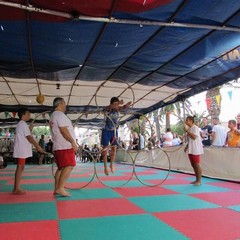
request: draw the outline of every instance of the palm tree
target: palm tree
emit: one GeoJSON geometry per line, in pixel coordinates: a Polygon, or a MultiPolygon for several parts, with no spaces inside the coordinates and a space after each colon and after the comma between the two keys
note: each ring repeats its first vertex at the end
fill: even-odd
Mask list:
{"type": "Polygon", "coordinates": [[[220,91],[221,87],[222,86],[219,86],[212,89],[209,89],[206,93],[206,101],[209,101],[209,105],[207,107],[208,112],[211,118],[211,120],[215,117],[219,117],[219,116],[221,112],[221,101],[222,99],[220,91]]]}
{"type": "Polygon", "coordinates": [[[170,117],[171,113],[175,110],[175,105],[173,104],[169,104],[171,105],[168,105],[160,109],[159,114],[160,118],[164,116],[165,118],[166,124],[166,128],[170,128],[170,117]]]}
{"type": "Polygon", "coordinates": [[[137,118],[130,121],[126,123],[128,128],[129,128],[131,133],[134,133],[135,132],[143,135],[148,134],[148,130],[150,129],[147,129],[149,124],[148,123],[147,118],[144,116],[139,115],[137,118]]]}
{"type": "Polygon", "coordinates": [[[165,117],[165,122],[166,128],[170,128],[171,124],[170,120],[170,116],[171,114],[177,117],[179,121],[180,121],[184,122],[183,118],[184,106],[186,107],[187,112],[191,111],[191,103],[187,100],[185,100],[185,104],[182,103],[184,102],[177,102],[173,104],[168,105],[164,107],[154,111],[152,114],[154,118],[154,123],[156,131],[157,137],[159,139],[160,139],[161,131],[161,124],[165,117]]]}

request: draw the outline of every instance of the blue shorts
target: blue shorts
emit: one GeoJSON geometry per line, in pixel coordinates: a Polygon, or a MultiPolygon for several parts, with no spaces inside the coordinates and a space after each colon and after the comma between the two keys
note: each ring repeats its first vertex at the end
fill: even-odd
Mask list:
{"type": "Polygon", "coordinates": [[[111,146],[115,146],[118,145],[117,140],[116,140],[118,137],[118,132],[113,130],[108,130],[104,129],[102,130],[101,145],[104,146],[108,146],[110,144],[111,146]]]}

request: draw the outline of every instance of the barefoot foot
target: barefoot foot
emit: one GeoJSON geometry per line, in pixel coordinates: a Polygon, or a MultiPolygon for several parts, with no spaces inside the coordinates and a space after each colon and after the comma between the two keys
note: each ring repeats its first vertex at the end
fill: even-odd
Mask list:
{"type": "MultiPolygon", "coordinates": [[[[56,189],[54,189],[53,194],[54,195],[55,195],[59,194],[56,189]]],[[[66,190],[64,188],[64,191],[68,193],[69,195],[70,193],[66,190]]]]}
{"type": "Polygon", "coordinates": [[[197,181],[192,185],[196,186],[200,186],[201,184],[201,182],[197,181]]]}
{"type": "Polygon", "coordinates": [[[70,193],[64,190],[56,190],[56,192],[55,190],[53,194],[56,195],[60,195],[64,197],[68,197],[71,196],[70,193]]]}
{"type": "Polygon", "coordinates": [[[13,190],[12,194],[13,193],[15,195],[22,195],[26,194],[26,191],[22,189],[18,189],[20,190],[13,190]]]}
{"type": "Polygon", "coordinates": [[[108,169],[106,167],[104,170],[105,175],[108,176],[109,174],[108,169]]]}
{"type": "Polygon", "coordinates": [[[114,173],[115,171],[115,169],[113,165],[110,165],[111,172],[114,173]]]}

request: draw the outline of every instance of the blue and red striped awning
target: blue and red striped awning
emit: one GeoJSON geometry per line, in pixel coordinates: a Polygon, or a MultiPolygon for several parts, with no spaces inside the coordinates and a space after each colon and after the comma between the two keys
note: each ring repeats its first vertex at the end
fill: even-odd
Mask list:
{"type": "Polygon", "coordinates": [[[55,1],[38,0],[32,1],[0,1],[0,111],[17,111],[20,106],[28,106],[34,113],[50,110],[54,97],[59,96],[64,97],[68,105],[68,114],[75,113],[91,112],[109,104],[109,99],[113,96],[120,96],[125,102],[132,101],[134,110],[142,114],[152,111],[167,104],[181,100],[210,88],[221,85],[229,81],[240,77],[240,0],[234,0],[117,0],[69,0],[55,1]],[[38,105],[35,99],[39,92],[45,96],[44,105],[38,105]]]}

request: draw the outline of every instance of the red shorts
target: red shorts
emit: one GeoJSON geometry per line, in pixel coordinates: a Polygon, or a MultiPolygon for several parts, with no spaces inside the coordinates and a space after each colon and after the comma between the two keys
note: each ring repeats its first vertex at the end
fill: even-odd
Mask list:
{"type": "Polygon", "coordinates": [[[75,156],[75,151],[72,149],[65,149],[63,150],[58,150],[54,151],[55,161],[59,169],[60,168],[61,168],[69,166],[74,166],[76,165],[75,156]]]}
{"type": "Polygon", "coordinates": [[[189,160],[192,162],[198,163],[199,165],[200,161],[200,155],[198,155],[188,154],[189,160]]]}
{"type": "Polygon", "coordinates": [[[24,166],[26,161],[26,159],[24,158],[17,158],[17,165],[21,165],[24,166]]]}

